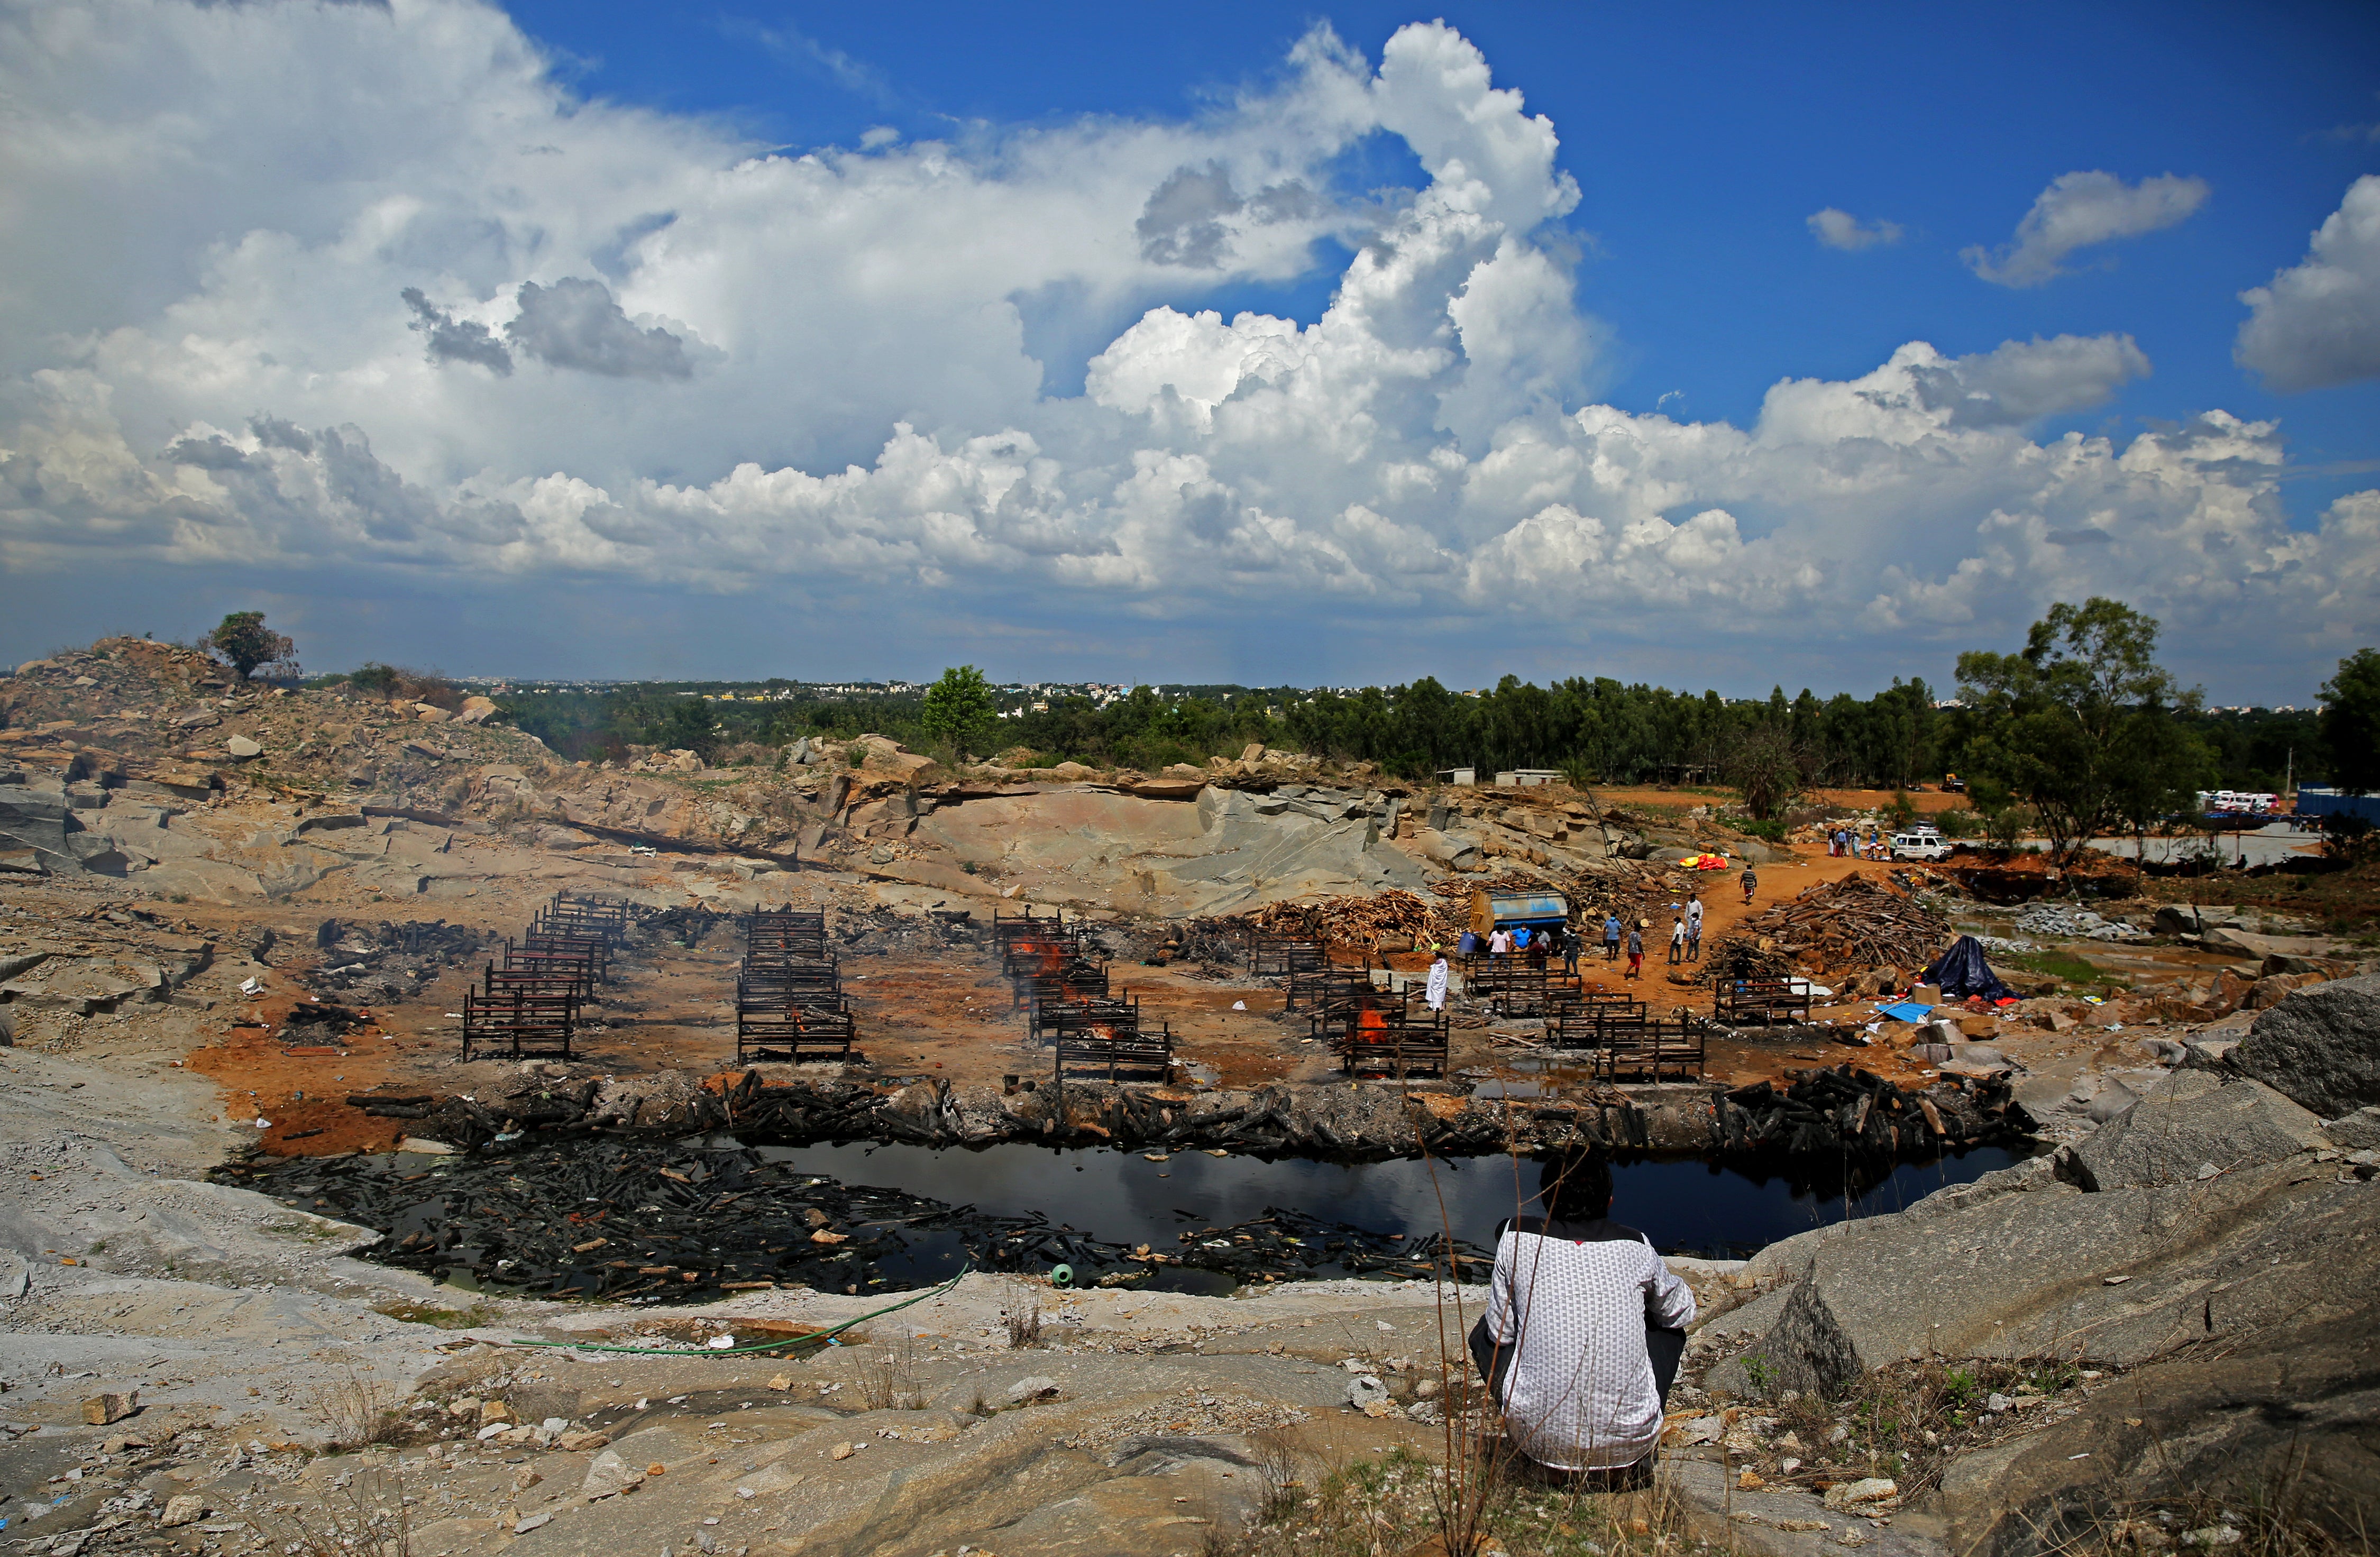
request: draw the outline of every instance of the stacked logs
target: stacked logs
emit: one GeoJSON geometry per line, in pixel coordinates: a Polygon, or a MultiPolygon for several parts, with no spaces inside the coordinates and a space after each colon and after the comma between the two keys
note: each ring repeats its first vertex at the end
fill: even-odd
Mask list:
{"type": "Polygon", "coordinates": [[[1697,979],[1784,977],[1802,967],[1815,974],[1881,967],[1921,968],[1934,958],[1949,934],[1948,917],[1937,907],[1872,877],[1852,873],[1834,882],[1820,882],[1712,941],[1697,979]]]}
{"type": "Polygon", "coordinates": [[[1231,921],[1266,933],[1317,938],[1342,946],[1378,952],[1387,941],[1402,941],[1410,946],[1427,948],[1434,940],[1451,945],[1460,931],[1460,920],[1440,906],[1410,891],[1392,889],[1373,894],[1331,896],[1299,903],[1277,902],[1231,918],[1231,921]]]}

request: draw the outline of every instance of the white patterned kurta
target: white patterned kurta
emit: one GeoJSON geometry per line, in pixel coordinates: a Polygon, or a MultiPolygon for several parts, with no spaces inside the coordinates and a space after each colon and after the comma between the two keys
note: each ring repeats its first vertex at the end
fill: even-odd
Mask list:
{"type": "Polygon", "coordinates": [[[1487,1320],[1491,1337],[1514,1352],[1505,1381],[1503,1413],[1514,1446],[1540,1464],[1568,1471],[1632,1466],[1654,1450],[1662,1426],[1661,1405],[1645,1334],[1647,1323],[1681,1330],[1693,1322],[1696,1308],[1690,1289],[1669,1269],[1641,1233],[1608,1221],[1572,1223],[1528,1218],[1500,1232],[1487,1320]]]}

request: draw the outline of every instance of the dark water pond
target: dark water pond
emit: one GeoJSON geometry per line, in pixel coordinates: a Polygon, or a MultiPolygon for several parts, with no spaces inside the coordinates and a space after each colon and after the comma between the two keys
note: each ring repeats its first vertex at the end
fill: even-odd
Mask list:
{"type": "MultiPolygon", "coordinates": [[[[1246,1283],[1349,1276],[1391,1280],[1427,1276],[1457,1263],[1466,1280],[1481,1277],[1499,1220],[1536,1210],[1536,1163],[1500,1157],[1354,1163],[1186,1152],[1167,1155],[1003,1145],[978,1150],[862,1144],[781,1147],[713,1135],[674,1141],[554,1137],[483,1153],[265,1159],[219,1168],[216,1176],[388,1235],[370,1257],[483,1290],[653,1303],[698,1301],[756,1286],[783,1284],[855,1292],[923,1285],[969,1269],[1042,1273],[1064,1264],[1079,1281],[1128,1282],[1152,1289],[1228,1292],[1246,1283]]],[[[2008,1149],[1984,1148],[1925,1163],[1902,1163],[1877,1180],[1822,1183],[1737,1162],[1649,1160],[1616,1164],[1616,1214],[1669,1252],[1728,1258],[1828,1222],[1888,1212],[2017,1160],[2008,1149]]]]}
{"type": "MultiPolygon", "coordinates": [[[[1172,1247],[1185,1227],[1236,1225],[1280,1207],[1329,1222],[1420,1239],[1450,1229],[1456,1239],[1488,1247],[1499,1220],[1536,1211],[1537,1164],[1501,1157],[1351,1163],[1182,1152],[1158,1162],[1134,1151],[1050,1150],[1018,1144],[970,1150],[855,1143],[759,1150],[793,1171],[889,1188],[1002,1215],[1037,1214],[1104,1242],[1172,1247]]],[[[2006,1148],[1984,1147],[1924,1163],[1905,1162],[1865,1188],[1839,1184],[1823,1188],[1784,1174],[1697,1160],[1648,1160],[1615,1165],[1615,1218],[1645,1232],[1663,1252],[1734,1259],[1796,1233],[1854,1217],[1894,1212],[1941,1188],[2014,1164],[2022,1154],[2006,1148]]]]}

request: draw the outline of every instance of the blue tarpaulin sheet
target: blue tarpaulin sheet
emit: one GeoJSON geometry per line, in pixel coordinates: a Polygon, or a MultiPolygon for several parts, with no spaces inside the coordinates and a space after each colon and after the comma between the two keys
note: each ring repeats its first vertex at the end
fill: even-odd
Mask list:
{"type": "Polygon", "coordinates": [[[1882,1015],[1896,1019],[1915,1023],[1925,1020],[1935,1007],[1912,1002],[1905,1002],[1880,1007],[1882,1015]]]}

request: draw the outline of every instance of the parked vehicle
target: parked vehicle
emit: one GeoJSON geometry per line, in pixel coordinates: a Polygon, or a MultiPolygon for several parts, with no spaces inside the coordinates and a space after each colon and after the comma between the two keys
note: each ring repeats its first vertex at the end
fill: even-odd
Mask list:
{"type": "Polygon", "coordinates": [[[1890,858],[1935,861],[1947,858],[1951,851],[1949,845],[1939,833],[1925,831],[1893,833],[1889,843],[1890,858]]]}

